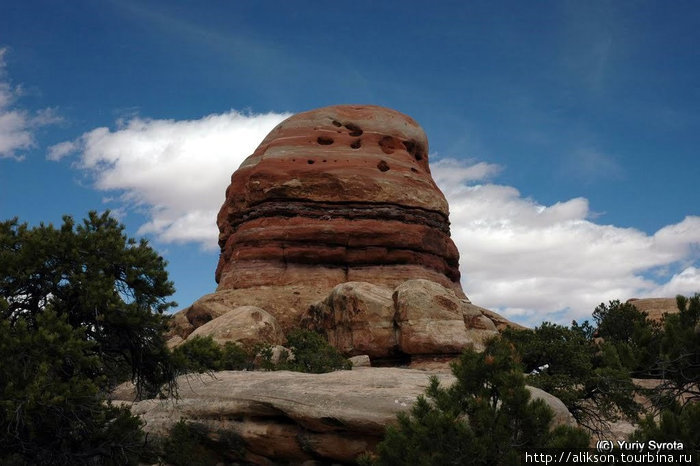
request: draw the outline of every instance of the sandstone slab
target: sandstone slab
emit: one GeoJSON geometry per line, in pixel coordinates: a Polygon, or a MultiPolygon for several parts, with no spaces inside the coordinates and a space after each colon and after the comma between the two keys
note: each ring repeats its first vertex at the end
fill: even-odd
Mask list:
{"type": "MultiPolygon", "coordinates": [[[[374,448],[382,436],[386,426],[396,421],[396,413],[408,410],[428,385],[430,373],[416,370],[393,368],[359,368],[351,371],[341,371],[324,374],[308,374],[289,372],[219,372],[210,377],[179,379],[180,399],[175,402],[171,400],[147,400],[131,404],[132,410],[146,422],[144,429],[151,435],[163,436],[182,418],[205,426],[212,434],[213,441],[224,431],[240,437],[245,444],[247,459],[256,464],[272,464],[276,462],[316,460],[331,462],[351,463],[357,455],[374,448]]],[[[561,402],[539,390],[530,388],[532,398],[542,398],[556,413],[555,424],[575,425],[573,419],[561,402]]],[[[446,385],[453,383],[454,377],[450,374],[438,373],[437,377],[446,385]]]]}

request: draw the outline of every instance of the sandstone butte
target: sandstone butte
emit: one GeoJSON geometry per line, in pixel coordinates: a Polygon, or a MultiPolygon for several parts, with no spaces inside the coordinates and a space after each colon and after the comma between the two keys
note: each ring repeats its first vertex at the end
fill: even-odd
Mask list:
{"type": "MultiPolygon", "coordinates": [[[[144,419],[146,432],[162,437],[183,417],[205,429],[215,449],[225,457],[233,448],[224,440],[234,438],[243,440],[245,461],[254,464],[354,464],[358,454],[373,450],[382,437],[386,425],[396,422],[396,413],[408,410],[429,383],[431,373],[448,385],[453,379],[444,363],[469,346],[479,348],[505,326],[514,325],[497,314],[472,304],[461,289],[458,251],[450,237],[448,203],[430,175],[427,138],[418,124],[406,115],[376,106],[333,106],[298,114],[279,124],[233,174],[218,216],[220,259],[216,271],[217,289],[176,314],[172,321],[170,347],[197,336],[211,336],[216,342],[268,343],[278,350],[290,328],[309,328],[321,332],[331,344],[360,364],[378,366],[410,364],[411,368],[367,367],[321,375],[286,372],[218,372],[211,378],[181,379],[179,401],[146,400],[132,404],[132,410],[144,419]]],[[[557,423],[574,424],[562,401],[531,387],[532,396],[544,399],[557,413],[557,423]]],[[[113,394],[113,400],[134,400],[134,394],[113,394]]]]}
{"type": "Polygon", "coordinates": [[[279,326],[283,334],[302,325],[323,332],[329,340],[342,341],[348,356],[375,349],[377,357],[401,353],[458,353],[478,333],[477,343],[509,322],[495,314],[470,304],[460,285],[459,253],[451,238],[448,203],[431,176],[428,155],[428,140],[422,128],[411,118],[394,110],[376,106],[341,105],[317,109],[294,115],[277,125],[233,174],[217,219],[221,252],[215,275],[218,286],[216,292],[205,296],[174,317],[174,346],[191,335],[212,334],[218,342],[264,334],[266,343],[279,344],[278,329],[263,329],[262,321],[279,326]],[[444,309],[419,309],[399,303],[393,294],[409,281],[423,287],[426,303],[444,303],[444,309]],[[246,306],[247,312],[240,314],[253,332],[229,331],[236,319],[213,321],[234,309],[246,306]],[[357,284],[336,290],[339,285],[357,284]]]}
{"type": "Polygon", "coordinates": [[[458,251],[450,237],[448,204],[431,176],[428,160],[428,141],[422,128],[411,118],[393,110],[375,106],[332,106],[294,115],[275,127],[233,175],[217,220],[221,253],[216,273],[219,290],[288,285],[304,285],[330,288],[342,282],[364,281],[393,287],[408,279],[425,278],[451,288],[461,294],[458,251]]]}

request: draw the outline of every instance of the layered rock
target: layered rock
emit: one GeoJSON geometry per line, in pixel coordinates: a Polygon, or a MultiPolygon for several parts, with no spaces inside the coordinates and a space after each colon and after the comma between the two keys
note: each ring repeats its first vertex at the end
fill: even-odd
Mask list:
{"type": "MultiPolygon", "coordinates": [[[[221,253],[216,273],[219,290],[248,290],[249,294],[282,295],[292,297],[289,287],[296,287],[301,297],[320,289],[325,293],[338,284],[351,281],[362,281],[393,288],[407,279],[424,278],[441,284],[464,296],[459,283],[458,252],[450,237],[447,202],[430,175],[427,138],[418,124],[408,116],[385,108],[373,106],[333,106],[294,115],[277,126],[233,175],[217,220],[221,253]]],[[[290,324],[285,316],[277,316],[285,328],[290,324]]]]}
{"type": "MultiPolygon", "coordinates": [[[[221,322],[211,322],[241,306],[256,306],[269,313],[285,334],[299,325],[310,306],[325,300],[336,315],[313,322],[350,355],[367,354],[374,358],[403,354],[454,354],[469,343],[479,346],[485,335],[512,324],[494,313],[474,306],[467,300],[459,282],[458,252],[450,237],[447,201],[430,176],[427,136],[413,119],[393,110],[374,106],[333,106],[298,114],[279,124],[233,174],[217,219],[221,252],[215,276],[219,284],[216,292],[205,296],[177,314],[172,322],[169,345],[179,345],[201,326],[225,328],[221,322]],[[362,290],[362,300],[340,294],[329,296],[336,285],[363,282],[376,288],[362,290]],[[399,291],[399,304],[390,294],[407,280],[421,280],[435,284],[421,294],[406,288],[399,291]],[[435,305],[435,299],[464,302],[449,310],[435,305]],[[443,297],[445,288],[453,294],[450,299],[443,297]]],[[[230,318],[226,325],[239,325],[239,320],[230,318]]]]}
{"type": "MultiPolygon", "coordinates": [[[[218,450],[224,457],[243,454],[244,459],[254,464],[274,464],[315,460],[327,464],[334,462],[353,464],[358,455],[373,449],[381,439],[388,424],[396,423],[396,413],[408,410],[428,385],[430,373],[416,370],[392,368],[361,368],[350,371],[341,371],[324,374],[308,374],[288,372],[218,372],[211,378],[206,377],[179,379],[179,398],[177,402],[170,400],[147,400],[132,404],[132,411],[145,421],[144,429],[151,435],[164,436],[182,418],[199,425],[209,432],[211,440],[220,444],[218,450]],[[244,449],[227,452],[231,438],[238,438],[244,449]]],[[[528,387],[533,399],[543,399],[555,412],[554,425],[575,425],[574,419],[560,400],[536,388],[528,387]]],[[[450,373],[437,373],[442,384],[449,385],[456,380],[450,373]]]]}

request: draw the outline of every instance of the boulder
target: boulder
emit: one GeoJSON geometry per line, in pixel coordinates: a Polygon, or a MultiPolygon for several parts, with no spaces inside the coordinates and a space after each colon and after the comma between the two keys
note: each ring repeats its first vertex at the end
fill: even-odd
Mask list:
{"type": "Polygon", "coordinates": [[[394,308],[391,289],[363,282],[348,282],[336,286],[324,300],[312,305],[302,320],[301,326],[324,333],[330,344],[348,356],[365,354],[373,358],[382,358],[394,355],[397,351],[397,341],[394,326],[394,308]]]}
{"type": "Polygon", "coordinates": [[[184,340],[195,328],[189,321],[185,312],[178,312],[173,314],[169,322],[169,329],[166,335],[166,339],[171,339],[177,337],[184,340]]]}
{"type": "Polygon", "coordinates": [[[396,321],[399,329],[398,342],[402,352],[409,354],[458,353],[468,346],[473,346],[477,349],[483,348],[483,342],[498,333],[494,324],[466,300],[457,296],[453,291],[433,282],[419,279],[404,282],[395,289],[392,296],[396,311],[396,321]]]}
{"type": "Polygon", "coordinates": [[[482,313],[486,317],[493,322],[499,332],[509,328],[516,330],[527,330],[528,328],[524,326],[509,320],[497,313],[488,309],[482,308],[477,306],[482,313]]]}
{"type": "Polygon", "coordinates": [[[181,337],[178,335],[176,335],[166,340],[166,345],[168,349],[173,350],[178,346],[182,344],[185,340],[181,337]]]}
{"type": "MultiPolygon", "coordinates": [[[[244,443],[246,460],[256,464],[312,461],[350,463],[360,454],[375,447],[382,437],[386,426],[396,422],[396,413],[408,410],[428,385],[430,373],[416,370],[393,368],[356,368],[351,371],[339,371],[326,374],[309,374],[290,372],[218,372],[211,377],[179,378],[179,400],[147,400],[131,404],[131,410],[145,421],[144,429],[151,435],[164,436],[182,418],[208,429],[212,441],[221,441],[221,449],[227,448],[221,438],[239,437],[244,443]]],[[[561,402],[538,389],[529,388],[533,398],[541,398],[556,411],[555,424],[575,425],[573,419],[561,402]]],[[[437,377],[445,386],[455,381],[451,374],[437,373],[437,377]]]]}
{"type": "Polygon", "coordinates": [[[353,356],[349,358],[348,358],[353,368],[360,367],[371,367],[371,361],[369,355],[356,355],[358,356],[353,356]]]}
{"type": "Polygon", "coordinates": [[[198,327],[188,336],[188,340],[193,338],[210,336],[216,342],[222,345],[228,342],[236,342],[246,346],[252,346],[258,343],[264,343],[272,345],[279,345],[285,342],[285,337],[275,318],[263,309],[253,306],[242,306],[231,310],[220,316],[198,327]]]}
{"type": "Polygon", "coordinates": [[[395,359],[407,355],[459,354],[467,345],[479,350],[483,349],[485,341],[498,333],[495,323],[482,312],[482,308],[473,305],[465,298],[458,297],[451,289],[427,280],[418,279],[404,282],[393,291],[370,283],[352,282],[337,285],[324,300],[312,305],[300,322],[303,327],[323,333],[331,344],[347,356],[366,354],[373,359],[395,359]]]}
{"type": "Polygon", "coordinates": [[[326,297],[329,291],[322,287],[317,287],[310,285],[291,285],[289,286],[267,286],[245,289],[234,289],[220,290],[202,297],[189,307],[177,312],[173,317],[179,322],[185,321],[189,324],[188,332],[185,337],[196,328],[213,319],[235,308],[243,306],[255,306],[263,309],[275,317],[285,333],[294,328],[298,327],[300,317],[308,308],[310,303],[316,302],[326,297]]]}

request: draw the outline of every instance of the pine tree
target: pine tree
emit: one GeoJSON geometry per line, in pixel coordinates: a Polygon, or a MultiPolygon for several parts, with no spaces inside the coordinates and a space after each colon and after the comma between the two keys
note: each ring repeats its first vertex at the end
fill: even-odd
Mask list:
{"type": "Polygon", "coordinates": [[[542,400],[531,400],[517,356],[512,345],[499,338],[489,341],[483,354],[468,349],[451,368],[457,381],[450,387],[441,387],[437,378],[432,377],[425,396],[420,396],[408,414],[399,413],[397,426],[388,428],[384,439],[378,446],[378,455],[375,459],[365,458],[364,463],[383,466],[416,465],[428,466],[447,465],[499,465],[520,464],[521,453],[526,449],[547,448],[586,448],[589,436],[579,429],[561,426],[550,432],[553,413],[542,400]]]}

